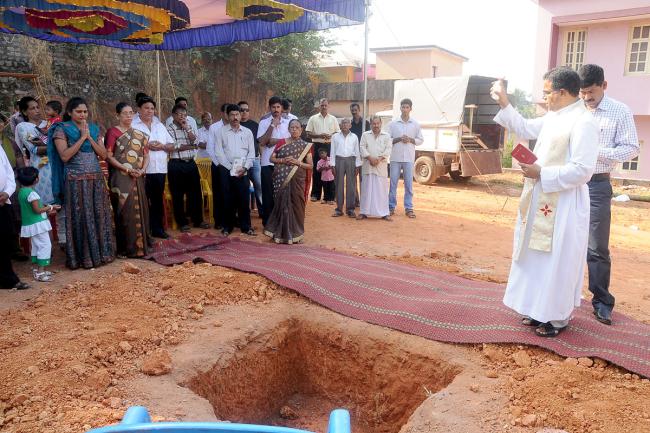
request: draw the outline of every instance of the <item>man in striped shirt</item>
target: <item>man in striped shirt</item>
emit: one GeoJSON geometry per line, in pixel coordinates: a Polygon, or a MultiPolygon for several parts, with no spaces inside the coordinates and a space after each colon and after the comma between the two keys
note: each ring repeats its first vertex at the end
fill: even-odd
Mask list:
{"type": "Polygon", "coordinates": [[[639,154],[639,144],[632,113],[626,105],[605,95],[607,84],[604,78],[604,72],[601,67],[593,64],[582,65],[579,71],[581,82],[580,96],[599,124],[600,132],[598,157],[594,174],[588,184],[590,195],[590,224],[587,260],[589,279],[589,290],[593,293],[592,303],[596,319],[606,325],[611,325],[611,314],[615,301],[614,296],[609,291],[611,268],[611,261],[609,251],[612,187],[610,181],[610,172],[620,163],[627,161],[639,154]]]}

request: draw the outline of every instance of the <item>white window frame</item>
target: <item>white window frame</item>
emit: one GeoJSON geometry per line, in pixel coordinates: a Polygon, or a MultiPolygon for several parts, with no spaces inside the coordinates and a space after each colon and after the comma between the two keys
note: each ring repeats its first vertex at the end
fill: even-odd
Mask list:
{"type": "Polygon", "coordinates": [[[643,38],[643,27],[650,27],[650,21],[633,25],[630,28],[628,38],[628,44],[626,54],[625,75],[650,75],[650,29],[648,32],[648,37],[643,38]],[[644,70],[640,71],[638,70],[630,71],[630,67],[632,64],[632,55],[636,54],[637,58],[634,62],[635,66],[638,67],[638,56],[643,54],[645,58],[644,70]],[[645,44],[646,49],[643,52],[638,45],[637,51],[633,51],[633,44],[645,44]],[[635,28],[641,28],[641,34],[639,38],[634,38],[634,32],[635,28]]]}
{"type": "MultiPolygon", "coordinates": [[[[640,164],[640,156],[641,152],[639,149],[639,154],[634,158],[628,161],[621,163],[621,171],[631,173],[635,173],[639,172],[640,164]],[[634,169],[631,168],[632,163],[636,163],[636,168],[634,169]],[[626,163],[628,168],[625,168],[626,163]]],[[[639,140],[639,143],[640,149],[644,142],[643,140],[639,140]]]]}
{"type": "Polygon", "coordinates": [[[584,59],[586,51],[587,35],[587,28],[568,28],[563,31],[562,44],[562,52],[561,65],[570,67],[577,71],[584,63],[584,59]],[[582,33],[583,40],[579,40],[582,33]],[[571,53],[569,49],[571,43],[571,53]],[[583,50],[579,51],[580,47],[583,50]],[[570,58],[566,58],[570,55],[570,58]]]}

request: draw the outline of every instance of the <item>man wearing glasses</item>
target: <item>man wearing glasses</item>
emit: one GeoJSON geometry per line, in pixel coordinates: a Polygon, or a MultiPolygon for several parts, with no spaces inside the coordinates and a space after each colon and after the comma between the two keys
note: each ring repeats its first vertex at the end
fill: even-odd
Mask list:
{"type": "Polygon", "coordinates": [[[515,233],[513,258],[503,303],[522,315],[521,324],[533,327],[537,336],[554,337],[567,327],[573,311],[580,303],[589,228],[589,191],[587,184],[595,169],[598,150],[596,145],[599,135],[598,125],[579,97],[581,79],[572,68],[560,67],[551,70],[544,75],[544,97],[549,111],[544,117],[526,120],[510,105],[503,80],[495,83],[491,91],[501,108],[494,120],[523,139],[538,139],[534,152],[538,160],[532,164],[520,163],[524,181],[515,233]]]}

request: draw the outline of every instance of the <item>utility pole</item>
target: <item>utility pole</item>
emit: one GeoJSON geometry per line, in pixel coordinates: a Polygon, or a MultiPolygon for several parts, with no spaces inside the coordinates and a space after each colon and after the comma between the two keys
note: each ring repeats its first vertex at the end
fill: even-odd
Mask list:
{"type": "Polygon", "coordinates": [[[366,128],[365,126],[366,124],[365,120],[368,119],[369,113],[368,100],[367,96],[368,80],[368,58],[369,36],[369,21],[371,0],[365,0],[365,26],[364,49],[364,54],[363,77],[364,82],[363,87],[364,88],[363,93],[363,114],[362,131],[365,132],[366,128]]]}

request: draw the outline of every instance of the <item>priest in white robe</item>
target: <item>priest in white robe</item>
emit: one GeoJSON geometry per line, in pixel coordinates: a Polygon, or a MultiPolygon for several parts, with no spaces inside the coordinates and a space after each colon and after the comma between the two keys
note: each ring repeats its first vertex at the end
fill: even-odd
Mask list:
{"type": "Polygon", "coordinates": [[[356,219],[365,219],[369,217],[378,217],[391,222],[388,197],[389,188],[388,171],[388,162],[392,149],[392,141],[389,134],[381,131],[382,122],[380,116],[372,116],[371,121],[371,130],[362,134],[360,144],[360,153],[362,160],[362,172],[363,180],[361,184],[360,205],[360,213],[356,219]]]}
{"type": "Polygon", "coordinates": [[[503,303],[523,316],[522,324],[535,327],[536,335],[547,337],[557,336],[567,325],[575,307],[580,305],[588,238],[590,205],[587,183],[593,174],[598,154],[599,129],[595,120],[579,98],[580,82],[578,74],[570,68],[560,67],[547,72],[544,77],[544,98],[550,111],[542,117],[529,120],[522,117],[510,104],[502,81],[494,85],[492,90],[502,108],[495,118],[496,122],[509,129],[522,139],[538,139],[534,150],[537,160],[532,164],[520,164],[525,178],[515,231],[512,263],[503,303]]]}

